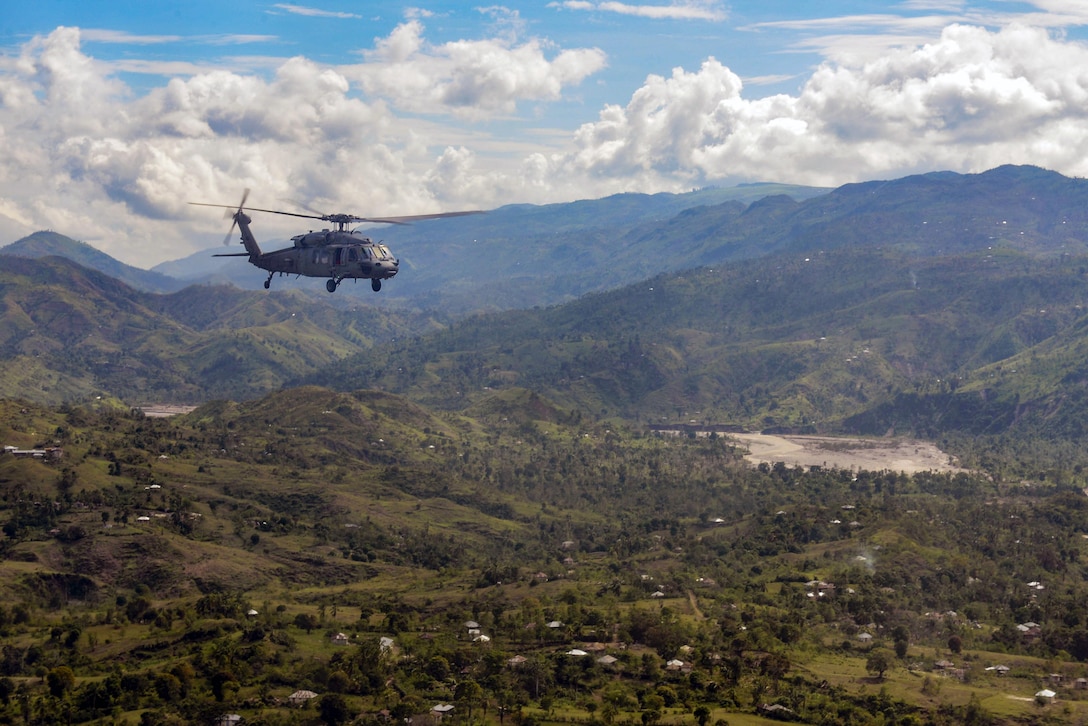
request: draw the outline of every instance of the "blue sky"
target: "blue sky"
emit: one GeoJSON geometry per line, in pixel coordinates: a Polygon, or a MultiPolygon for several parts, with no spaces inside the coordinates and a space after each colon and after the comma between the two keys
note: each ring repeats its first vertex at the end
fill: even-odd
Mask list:
{"type": "MultiPolygon", "coordinates": [[[[1004,163],[1032,163],[1072,175],[1088,174],[1088,3],[1078,0],[1023,2],[940,0],[874,2],[562,0],[493,4],[318,1],[284,3],[237,0],[173,2],[0,1],[0,237],[0,245],[45,227],[88,242],[125,261],[145,266],[207,247],[222,237],[224,221],[186,201],[234,202],[249,187],[253,206],[280,207],[290,198],[326,211],[382,216],[590,198],[623,191],[674,191],[751,181],[776,181],[827,186],[934,170],[977,172],[1004,163]]],[[[294,231],[288,219],[261,219],[261,229],[282,237],[294,231]]]]}

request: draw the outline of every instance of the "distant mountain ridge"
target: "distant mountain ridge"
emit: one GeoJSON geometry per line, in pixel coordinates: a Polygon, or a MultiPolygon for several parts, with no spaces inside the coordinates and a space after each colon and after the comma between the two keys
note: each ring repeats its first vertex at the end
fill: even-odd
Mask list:
{"type": "MultiPolygon", "coordinates": [[[[564,304],[472,316],[406,315],[344,297],[195,286],[169,295],[149,295],[58,258],[13,261],[0,271],[0,394],[63,402],[97,391],[128,399],[138,395],[197,402],[213,397],[252,397],[278,387],[311,384],[346,390],[380,388],[444,410],[469,410],[497,391],[519,388],[542,396],[540,406],[648,422],[700,420],[768,430],[998,434],[1021,430],[1048,437],[1088,437],[1088,397],[1080,394],[1088,383],[1084,330],[1088,325],[1088,183],[1031,167],[1003,167],[979,175],[931,174],[886,182],[852,185],[800,202],[781,195],[687,209],[661,222],[628,227],[643,241],[628,260],[600,229],[596,246],[571,247],[564,256],[610,256],[625,275],[649,260],[663,269],[633,284],[595,292],[564,304]]],[[[512,213],[489,222],[497,230],[520,218],[512,213]]],[[[447,242],[473,230],[450,227],[447,242]]],[[[586,279],[606,268],[586,266],[586,279]]],[[[610,200],[616,211],[631,200],[610,200]]]]}
{"type": "Polygon", "coordinates": [[[84,267],[104,273],[137,289],[149,292],[174,292],[184,287],[186,283],[157,272],[140,269],[123,263],[85,243],[52,231],[40,231],[0,248],[0,255],[9,255],[35,259],[48,256],[58,256],[72,261],[84,267]]]}
{"type": "MultiPolygon", "coordinates": [[[[388,243],[401,260],[401,274],[377,296],[365,285],[343,286],[330,302],[354,299],[387,308],[434,309],[458,315],[571,302],[584,294],[618,288],[661,273],[751,258],[786,249],[800,252],[851,246],[893,245],[913,255],[949,254],[1000,245],[1040,255],[1085,251],[1088,237],[1088,182],[1030,166],[1003,166],[977,175],[936,172],[897,179],[846,185],[835,190],[768,184],[696,191],[685,194],[622,194],[600,199],[548,205],[509,205],[483,215],[430,221],[402,227],[376,227],[367,234],[388,243]]],[[[266,277],[243,259],[212,258],[222,247],[156,266],[152,272],[134,270],[84,245],[51,233],[37,233],[0,251],[34,257],[56,253],[147,291],[173,292],[187,284],[230,283],[245,289],[259,289],[266,277]]],[[[298,289],[323,294],[321,281],[276,277],[272,289],[298,289]]],[[[253,228],[264,249],[276,249],[288,243],[262,238],[259,213],[253,228]]]]}
{"type": "MultiPolygon", "coordinates": [[[[376,226],[366,232],[374,239],[386,241],[401,261],[401,274],[376,298],[366,285],[343,286],[336,294],[385,306],[438,309],[459,314],[561,303],[589,292],[630,283],[647,276],[645,260],[620,253],[627,231],[666,220],[690,208],[732,202],[741,207],[772,194],[804,199],[827,193],[828,189],[777,184],[753,184],[735,187],[702,189],[682,194],[619,194],[599,199],[543,205],[518,204],[505,206],[482,215],[429,221],[403,226],[376,226]],[[613,264],[623,256],[630,260],[622,265],[613,264]]],[[[246,289],[259,289],[266,277],[243,260],[212,259],[211,255],[224,251],[221,247],[157,266],[153,269],[189,281],[213,282],[227,280],[246,289]]],[[[285,240],[268,240],[262,236],[262,214],[254,214],[253,230],[263,250],[273,250],[291,244],[285,240]]],[[[275,277],[272,289],[320,289],[313,280],[275,277]]],[[[675,259],[689,266],[681,250],[675,259]]],[[[661,257],[657,251],[650,251],[650,259],[661,257]]],[[[298,231],[311,229],[303,224],[298,231]]]]}

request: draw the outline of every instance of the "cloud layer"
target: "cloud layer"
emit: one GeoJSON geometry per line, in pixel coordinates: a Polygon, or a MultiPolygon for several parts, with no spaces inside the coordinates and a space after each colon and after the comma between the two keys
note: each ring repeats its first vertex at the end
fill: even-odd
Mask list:
{"type": "Polygon", "coordinates": [[[887,53],[881,58],[856,65],[825,63],[815,70],[796,96],[779,95],[746,101],[739,77],[713,58],[694,71],[676,68],[670,78],[651,76],[624,107],[607,106],[596,122],[585,124],[575,133],[579,151],[559,163],[598,178],[639,178],[643,184],[662,184],[681,177],[696,185],[726,179],[757,179],[828,185],[937,169],[979,171],[1006,163],[1035,164],[1078,176],[1088,171],[1088,47],[1055,39],[1044,30],[1015,24],[996,32],[973,26],[955,25],[945,28],[936,42],[887,53]]]}
{"type": "MultiPolygon", "coordinates": [[[[710,57],[698,67],[649,76],[624,104],[607,105],[581,127],[526,136],[534,106],[559,102],[606,66],[606,55],[596,48],[561,49],[541,38],[522,39],[508,27],[494,38],[431,45],[421,19],[409,19],[361,55],[362,61],[333,67],[300,57],[279,61],[270,75],[223,70],[194,71],[139,96],[118,78],[117,69],[84,53],[78,28],[61,28],[26,43],[17,54],[0,61],[0,244],[46,227],[90,242],[119,258],[145,267],[205,247],[224,232],[226,224],[186,201],[233,202],[248,186],[252,205],[283,207],[283,199],[300,199],[326,210],[377,216],[593,197],[621,191],[681,190],[708,184],[760,180],[826,185],[939,169],[976,172],[1004,163],[1032,163],[1076,176],[1088,171],[1088,48],[1040,28],[1014,24],[995,31],[972,25],[949,25],[933,41],[854,61],[841,57],[818,66],[794,94],[747,99],[742,79],[722,62],[710,57]]],[[[260,219],[264,230],[294,232],[284,220],[260,219]]],[[[688,3],[669,7],[718,12],[714,3],[688,3]]],[[[618,3],[591,3],[597,10],[625,11],[618,3]]]]}

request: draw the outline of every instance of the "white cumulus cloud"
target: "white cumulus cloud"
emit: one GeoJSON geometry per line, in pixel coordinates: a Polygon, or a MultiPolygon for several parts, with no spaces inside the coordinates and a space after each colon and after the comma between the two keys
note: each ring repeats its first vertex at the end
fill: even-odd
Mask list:
{"type": "Polygon", "coordinates": [[[1088,170],[1088,46],[1053,37],[1044,30],[1015,24],[996,32],[973,26],[951,25],[932,43],[897,51],[854,65],[827,62],[819,67],[796,95],[780,95],[754,100],[744,99],[741,80],[720,62],[709,58],[698,70],[675,69],[671,77],[650,76],[625,106],[610,105],[576,132],[578,151],[550,162],[555,169],[565,168],[598,179],[629,177],[680,188],[696,183],[728,179],[769,179],[827,185],[933,169],[976,171],[1005,163],[1035,164],[1076,175],[1088,170]]]}
{"type": "Polygon", "coordinates": [[[505,37],[470,41],[465,40],[430,46],[423,39],[423,24],[418,20],[409,20],[396,28],[387,38],[379,39],[374,50],[365,53],[367,63],[343,69],[344,73],[367,93],[385,98],[398,108],[416,113],[434,114],[445,113],[476,119],[496,114],[512,114],[520,101],[552,101],[560,99],[563,88],[576,85],[605,66],[605,54],[596,48],[559,51],[550,59],[544,42],[534,38],[520,42],[505,37]]]}
{"type": "MultiPolygon", "coordinates": [[[[597,118],[574,129],[528,128],[522,106],[558,101],[605,66],[605,54],[594,48],[561,49],[540,38],[522,39],[523,25],[508,13],[492,38],[429,44],[420,12],[374,43],[358,64],[326,65],[304,57],[277,60],[271,72],[191,68],[139,96],[116,75],[134,59],[107,65],[82,51],[80,30],[61,27],[0,60],[0,244],[47,227],[89,242],[127,262],[148,266],[221,241],[227,225],[212,209],[188,206],[189,201],[234,204],[248,187],[252,206],[281,209],[292,198],[324,211],[379,216],[494,207],[505,203],[565,201],[624,191],[676,191],[711,183],[760,180],[827,185],[933,170],[979,171],[1006,163],[1037,164],[1072,176],[1088,174],[1088,46],[1037,26],[1010,25],[998,30],[965,24],[950,25],[928,43],[913,43],[881,54],[840,55],[819,65],[795,93],[748,99],[741,77],[720,61],[709,57],[698,66],[650,76],[622,102],[594,109],[597,118]]],[[[255,227],[263,240],[300,232],[298,221],[264,214],[255,227]]]]}

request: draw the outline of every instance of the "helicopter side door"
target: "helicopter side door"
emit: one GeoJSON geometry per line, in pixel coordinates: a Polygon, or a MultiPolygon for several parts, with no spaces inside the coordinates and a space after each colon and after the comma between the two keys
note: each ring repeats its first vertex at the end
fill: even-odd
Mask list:
{"type": "Polygon", "coordinates": [[[305,267],[303,274],[316,277],[328,277],[332,275],[332,255],[330,250],[326,248],[315,248],[310,251],[305,260],[305,267]]]}

